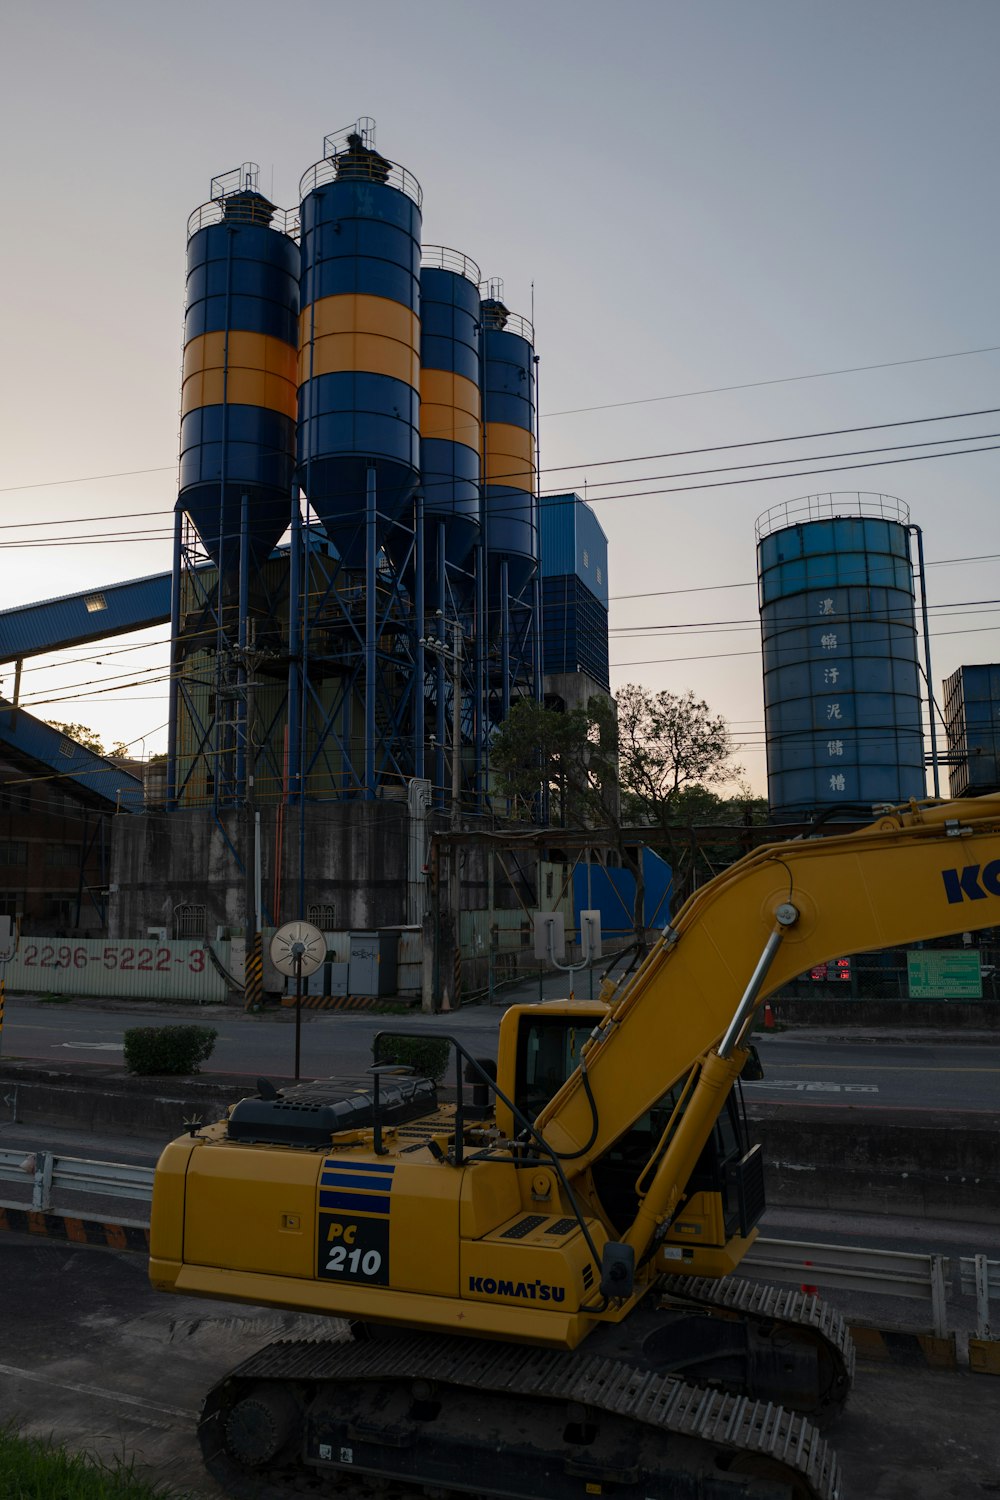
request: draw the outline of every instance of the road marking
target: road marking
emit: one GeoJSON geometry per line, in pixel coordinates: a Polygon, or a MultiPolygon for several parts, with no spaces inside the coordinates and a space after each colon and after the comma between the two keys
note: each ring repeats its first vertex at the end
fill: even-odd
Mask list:
{"type": "Polygon", "coordinates": [[[821,1081],[766,1080],[748,1080],[743,1083],[744,1088],[776,1089],[780,1090],[876,1094],[880,1092],[878,1084],[843,1083],[821,1081]]]}
{"type": "Polygon", "coordinates": [[[974,1073],[1000,1073],[1000,1067],[962,1067],[906,1065],[885,1065],[877,1063],[828,1064],[820,1063],[808,1063],[798,1064],[782,1061],[782,1066],[788,1070],[803,1069],[807,1068],[819,1071],[848,1071],[917,1072],[927,1071],[934,1072],[974,1073]]]}
{"type": "Polygon", "coordinates": [[[99,1398],[178,1418],[197,1418],[198,1412],[194,1409],[182,1409],[151,1402],[139,1397],[131,1396],[96,1386],[53,1380],[43,1373],[37,1373],[0,1363],[0,1374],[11,1376],[88,1396],[95,1396],[99,1398]]]}
{"type": "Polygon", "coordinates": [[[124,1043],[81,1043],[75,1044],[67,1042],[57,1044],[51,1044],[52,1049],[63,1048],[68,1048],[72,1050],[105,1050],[124,1051],[124,1043]]]}

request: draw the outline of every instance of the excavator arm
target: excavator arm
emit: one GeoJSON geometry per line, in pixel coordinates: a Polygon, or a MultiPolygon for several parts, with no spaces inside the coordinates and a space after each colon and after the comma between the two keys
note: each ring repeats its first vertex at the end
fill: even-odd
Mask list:
{"type": "Polygon", "coordinates": [[[1000,923],[1000,797],[918,805],[888,814],[860,832],[765,847],[692,895],[583,1049],[581,1066],[538,1116],[536,1127],[579,1179],[674,1085],[688,1084],[645,1182],[635,1222],[623,1237],[641,1260],[676,1208],[692,1170],[747,1055],[743,1045],[758,1005],[790,979],[821,962],[841,955],[935,938],[1000,923]]]}

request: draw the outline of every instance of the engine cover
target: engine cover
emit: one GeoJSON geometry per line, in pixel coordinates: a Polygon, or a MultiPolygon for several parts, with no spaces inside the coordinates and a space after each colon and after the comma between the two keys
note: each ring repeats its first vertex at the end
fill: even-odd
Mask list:
{"type": "MultiPolygon", "coordinates": [[[[228,1120],[228,1139],[246,1143],[311,1147],[328,1145],[332,1134],[347,1130],[372,1127],[374,1123],[374,1091],[360,1088],[351,1081],[331,1079],[302,1085],[286,1090],[275,1099],[247,1098],[235,1105],[228,1120]]],[[[380,1113],[383,1126],[398,1125],[435,1112],[437,1105],[437,1087],[431,1079],[415,1077],[383,1078],[379,1090],[380,1113]]]]}

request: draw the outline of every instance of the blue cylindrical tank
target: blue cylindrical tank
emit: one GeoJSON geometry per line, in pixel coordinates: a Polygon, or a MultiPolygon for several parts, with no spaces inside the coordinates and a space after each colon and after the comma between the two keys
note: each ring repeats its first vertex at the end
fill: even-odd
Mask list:
{"type": "Polygon", "coordinates": [[[782,822],[842,807],[845,816],[863,816],[872,803],[897,803],[926,795],[913,573],[910,558],[907,507],[891,497],[863,494],[836,494],[775,506],[757,521],[758,572],[763,648],[765,728],[771,818],[782,822]]]}
{"type": "Polygon", "coordinates": [[[534,573],[537,560],[537,534],[534,509],[535,463],[534,426],[535,422],[533,329],[527,320],[510,313],[498,297],[490,296],[481,301],[483,347],[484,493],[485,538],[491,595],[498,583],[501,561],[506,561],[510,594],[518,594],[534,573]]]}
{"type": "Polygon", "coordinates": [[[379,541],[413,494],[419,474],[420,187],[407,171],[382,157],[356,133],[349,134],[343,149],[334,151],[310,169],[300,182],[302,256],[298,410],[297,479],[348,567],[360,566],[365,557],[365,518],[368,470],[375,467],[379,541]]]}
{"type": "Polygon", "coordinates": [[[209,555],[227,576],[239,567],[242,500],[247,496],[250,560],[258,568],[266,559],[288,524],[294,466],[300,251],[292,236],[274,224],[280,212],[252,186],[256,169],[243,168],[239,187],[198,208],[189,221],[178,509],[188,512],[209,555]]]}
{"type": "MultiPolygon", "coordinates": [[[[421,270],[421,356],[420,391],[421,476],[425,518],[445,521],[447,561],[461,568],[467,564],[480,532],[482,437],[482,402],[480,382],[480,270],[468,257],[446,247],[424,247],[421,270]]],[[[432,548],[428,548],[429,572],[433,572],[432,548]]]]}

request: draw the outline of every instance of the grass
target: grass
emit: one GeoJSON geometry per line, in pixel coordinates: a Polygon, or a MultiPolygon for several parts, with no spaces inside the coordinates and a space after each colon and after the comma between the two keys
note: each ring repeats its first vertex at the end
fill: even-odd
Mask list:
{"type": "Polygon", "coordinates": [[[0,1428],[0,1500],[184,1500],[184,1496],[172,1488],[146,1481],[135,1474],[133,1460],[116,1459],[108,1464],[95,1456],[70,1454],[63,1448],[41,1439],[21,1437],[12,1427],[0,1428]]]}

